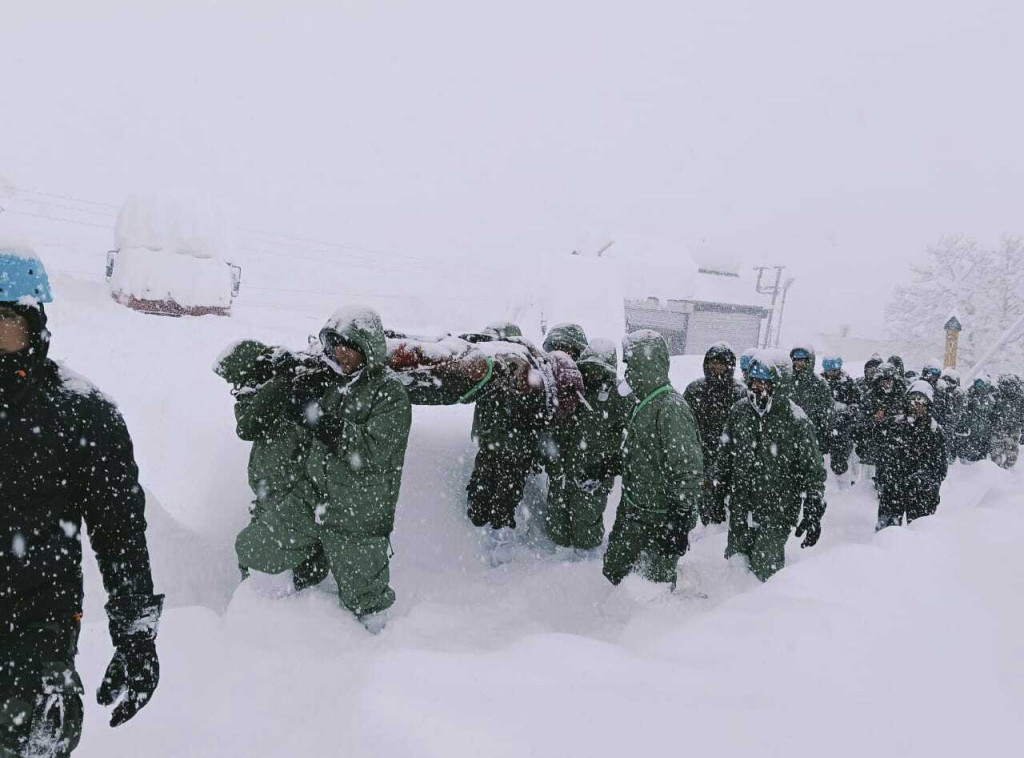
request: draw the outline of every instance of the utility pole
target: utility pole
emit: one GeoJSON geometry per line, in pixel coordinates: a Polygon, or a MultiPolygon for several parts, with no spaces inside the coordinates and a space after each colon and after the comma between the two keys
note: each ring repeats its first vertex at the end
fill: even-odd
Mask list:
{"type": "Polygon", "coordinates": [[[785,266],[776,266],[772,267],[756,267],[758,274],[756,285],[756,291],[760,294],[771,295],[772,299],[771,304],[763,347],[767,348],[772,346],[772,329],[777,300],[782,289],[780,285],[783,270],[785,266]],[[765,272],[771,269],[775,271],[775,280],[773,285],[767,285],[762,283],[765,272]]]}
{"type": "Polygon", "coordinates": [[[957,364],[958,344],[959,335],[962,330],[962,325],[956,315],[952,315],[948,320],[944,326],[946,333],[946,337],[944,355],[943,366],[956,368],[957,364]]]}
{"type": "Polygon", "coordinates": [[[782,299],[779,312],[779,316],[776,329],[774,345],[777,349],[779,345],[787,296],[789,290],[795,280],[795,277],[789,277],[784,284],[782,290],[782,299]]]}

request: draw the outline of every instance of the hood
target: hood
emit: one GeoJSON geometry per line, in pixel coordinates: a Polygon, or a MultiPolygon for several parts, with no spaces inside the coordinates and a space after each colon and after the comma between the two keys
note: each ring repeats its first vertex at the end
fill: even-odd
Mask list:
{"type": "Polygon", "coordinates": [[[807,351],[809,367],[808,373],[813,375],[816,370],[817,365],[816,358],[816,353],[814,347],[808,344],[797,344],[799,345],[794,345],[790,352],[790,358],[792,362],[793,353],[799,350],[807,351]]]}
{"type": "Polygon", "coordinates": [[[872,387],[878,387],[884,379],[891,379],[894,384],[894,392],[899,391],[903,377],[894,365],[888,362],[883,362],[878,367],[872,381],[872,387]]]}
{"type": "Polygon", "coordinates": [[[566,353],[571,357],[581,357],[581,353],[588,346],[588,341],[582,326],[572,323],[562,323],[552,326],[549,330],[542,345],[544,352],[561,351],[566,353]]]}
{"type": "Polygon", "coordinates": [[[1000,392],[1006,397],[1016,399],[1020,398],[1024,392],[1022,389],[1022,383],[1021,378],[1014,374],[1001,374],[998,379],[998,387],[1000,392]]]}
{"type": "Polygon", "coordinates": [[[617,375],[618,361],[616,347],[612,341],[598,338],[593,340],[583,351],[577,364],[584,373],[597,369],[603,372],[606,378],[614,379],[617,375]]]}
{"type": "Polygon", "coordinates": [[[791,399],[793,390],[793,373],[791,360],[788,354],[783,351],[775,349],[758,350],[753,360],[770,370],[775,388],[773,396],[773,404],[791,399]]]}
{"type": "Polygon", "coordinates": [[[574,413],[584,389],[583,379],[580,371],[569,355],[561,351],[553,351],[547,355],[547,361],[554,383],[554,396],[555,404],[553,416],[557,419],[566,418],[574,413]]]}
{"type": "Polygon", "coordinates": [[[366,370],[373,372],[383,371],[387,364],[387,353],[386,338],[380,315],[372,308],[360,306],[338,309],[328,320],[319,334],[333,333],[354,345],[361,351],[366,361],[366,370]]]}
{"type": "Polygon", "coordinates": [[[704,378],[709,381],[713,380],[712,376],[709,370],[709,363],[716,359],[725,361],[728,367],[725,377],[730,384],[734,381],[734,377],[737,359],[735,354],[730,345],[724,342],[720,342],[712,345],[705,354],[703,362],[704,378]]]}
{"type": "Polygon", "coordinates": [[[636,394],[637,398],[641,400],[658,388],[669,383],[669,375],[670,360],[668,346],[664,338],[658,333],[652,330],[645,329],[629,333],[623,340],[623,357],[626,364],[626,381],[636,394]]]}
{"type": "Polygon", "coordinates": [[[492,322],[486,326],[483,333],[494,337],[496,340],[503,341],[516,337],[522,337],[523,333],[520,327],[513,322],[505,320],[492,322]]]}
{"type": "Polygon", "coordinates": [[[930,404],[934,401],[934,392],[932,386],[927,381],[921,380],[916,380],[911,386],[908,391],[908,396],[912,394],[919,394],[927,398],[930,404]]]}
{"type": "Polygon", "coordinates": [[[902,357],[896,354],[889,357],[887,362],[895,367],[900,377],[904,377],[906,370],[905,365],[902,357]]]}

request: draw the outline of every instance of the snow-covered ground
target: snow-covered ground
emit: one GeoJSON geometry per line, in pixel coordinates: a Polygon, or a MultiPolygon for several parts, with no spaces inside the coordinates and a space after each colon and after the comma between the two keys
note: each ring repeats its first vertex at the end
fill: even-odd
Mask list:
{"type": "MultiPolygon", "coordinates": [[[[388,629],[374,638],[338,607],[329,585],[291,595],[287,580],[259,577],[239,587],[231,541],[247,517],[246,445],[234,438],[231,396],[209,367],[225,343],[244,336],[300,347],[334,307],[322,299],[288,298],[288,308],[238,300],[232,318],[162,318],[134,313],[113,303],[97,277],[57,272],[51,318],[53,353],[116,399],[128,421],[150,503],[150,538],[156,582],[169,598],[159,640],[163,680],[152,703],[126,726],[111,731],[104,711],[90,701],[81,756],[485,756],[641,755],[645,749],[706,755],[923,756],[1005,755],[1014,752],[1024,705],[1024,569],[1018,557],[1024,522],[1020,472],[1007,473],[988,463],[952,469],[937,517],[875,535],[874,499],[867,483],[830,491],[823,538],[815,549],[803,551],[791,540],[788,567],[763,586],[723,555],[724,530],[697,528],[694,549],[681,561],[680,590],[669,597],[637,578],[614,589],[602,578],[599,561],[571,561],[527,526],[511,562],[493,569],[485,559],[481,533],[464,518],[464,489],[472,462],[469,408],[416,408],[396,527],[392,578],[398,597],[388,629]]],[[[94,689],[110,654],[95,567],[87,558],[88,598],[79,664],[88,689],[94,689]]],[[[672,379],[679,389],[700,372],[699,358],[676,361],[672,379]]],[[[97,261],[79,262],[53,252],[54,270],[92,271],[97,261]]],[[[477,292],[471,306],[480,324],[509,314],[488,312],[477,292]]],[[[530,485],[525,508],[538,507],[543,484],[530,485]]],[[[427,300],[435,282],[421,277],[417,284],[427,300]]]]}

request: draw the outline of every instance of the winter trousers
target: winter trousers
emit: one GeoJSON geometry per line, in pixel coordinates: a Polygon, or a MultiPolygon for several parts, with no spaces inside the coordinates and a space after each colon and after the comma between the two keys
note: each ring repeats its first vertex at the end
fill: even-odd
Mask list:
{"type": "Polygon", "coordinates": [[[837,476],[845,474],[849,467],[849,459],[853,449],[848,423],[840,420],[826,437],[825,445],[820,452],[830,455],[830,467],[837,476]]]}
{"type": "Polygon", "coordinates": [[[79,743],[83,724],[82,684],[74,666],[80,623],[70,617],[67,621],[29,624],[11,631],[4,621],[0,637],[0,758],[66,758],[79,743]]]}
{"type": "Polygon", "coordinates": [[[388,537],[371,535],[356,535],[343,530],[329,519],[317,524],[312,508],[294,498],[285,499],[268,507],[261,517],[240,532],[235,545],[239,564],[264,573],[277,574],[289,570],[299,570],[295,577],[297,586],[309,586],[324,578],[324,565],[328,566],[338,585],[340,603],[358,617],[383,611],[394,603],[396,593],[389,587],[390,576],[389,566],[390,544],[388,537]]]}
{"type": "Polygon", "coordinates": [[[548,492],[545,515],[545,530],[549,538],[559,546],[588,550],[600,546],[604,536],[604,514],[614,479],[581,483],[565,473],[549,473],[548,492]]]}
{"type": "Polygon", "coordinates": [[[990,458],[1000,467],[1006,469],[1012,468],[1016,463],[1019,456],[1019,442],[1017,437],[1009,434],[1002,433],[993,437],[991,445],[990,458]]]}
{"type": "Polygon", "coordinates": [[[725,555],[727,559],[735,555],[742,555],[747,558],[750,570],[761,582],[765,581],[785,566],[785,547],[792,527],[788,524],[753,524],[748,521],[748,511],[732,511],[730,514],[728,535],[725,555]]]}
{"type": "Polygon", "coordinates": [[[496,529],[505,527],[516,528],[515,512],[522,498],[526,481],[535,461],[532,452],[515,451],[480,440],[473,471],[467,488],[468,502],[467,514],[474,525],[480,527],[489,525],[496,529]]]}
{"type": "Polygon", "coordinates": [[[876,531],[891,526],[900,526],[905,516],[907,525],[918,518],[933,515],[937,510],[940,498],[938,488],[902,487],[889,485],[882,487],[879,497],[879,505],[876,531]]]}
{"type": "Polygon", "coordinates": [[[653,582],[675,585],[677,574],[677,565],[681,555],[677,553],[666,553],[662,544],[663,523],[661,518],[647,514],[637,514],[626,511],[622,504],[609,537],[608,547],[604,557],[603,574],[613,585],[617,585],[628,575],[634,572],[653,582]]]}

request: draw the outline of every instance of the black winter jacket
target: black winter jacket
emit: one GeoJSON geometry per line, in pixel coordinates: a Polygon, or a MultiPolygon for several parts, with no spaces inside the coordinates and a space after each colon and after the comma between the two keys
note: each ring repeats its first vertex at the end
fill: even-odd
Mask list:
{"type": "Polygon", "coordinates": [[[139,484],[131,439],[117,408],[85,381],[46,359],[32,375],[31,384],[6,405],[0,403],[0,631],[9,631],[24,622],[63,620],[81,612],[83,598],[81,529],[84,521],[110,598],[108,612],[126,611],[155,603],[145,532],[145,496],[139,484]]]}
{"type": "Polygon", "coordinates": [[[920,420],[901,414],[883,421],[878,436],[877,457],[877,475],[879,483],[883,488],[905,494],[931,491],[936,492],[947,474],[947,458],[945,438],[941,426],[930,417],[920,420]]]}

